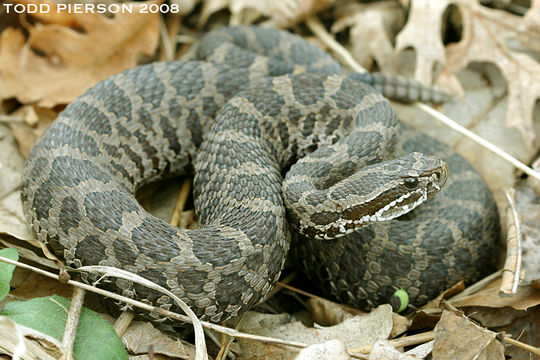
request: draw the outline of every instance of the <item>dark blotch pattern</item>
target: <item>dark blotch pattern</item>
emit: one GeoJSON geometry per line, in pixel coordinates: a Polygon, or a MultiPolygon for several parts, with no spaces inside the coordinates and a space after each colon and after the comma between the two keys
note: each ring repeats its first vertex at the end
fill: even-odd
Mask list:
{"type": "Polygon", "coordinates": [[[94,225],[97,228],[105,232],[109,229],[119,230],[122,223],[117,220],[122,218],[124,213],[132,212],[140,209],[140,208],[133,196],[117,191],[102,191],[100,192],[94,192],[87,194],[84,199],[84,207],[86,215],[94,225]]]}
{"type": "MultiPolygon", "coordinates": [[[[308,221],[325,225],[347,215],[320,205],[337,200],[344,203],[354,194],[365,195],[368,182],[371,189],[379,186],[379,181],[360,182],[348,187],[347,177],[366,164],[376,163],[393,151],[397,120],[388,102],[362,81],[396,98],[408,100],[441,99],[441,95],[411,81],[381,75],[348,74],[329,55],[295,35],[267,28],[241,27],[223,29],[205,36],[192,56],[228,62],[220,65],[197,60],[156,63],[133,68],[96,84],[62,112],[30,152],[20,190],[25,213],[39,239],[70,265],[114,265],[136,273],[176,292],[201,318],[219,322],[241,313],[262,300],[280,276],[290,244],[283,198],[292,200],[291,223],[301,218],[294,210],[306,211],[308,221]],[[139,185],[188,170],[195,168],[194,192],[200,228],[194,231],[180,230],[144,212],[133,196],[139,185]],[[282,174],[296,172],[298,180],[291,194],[281,194],[282,174]],[[358,110],[368,95],[373,104],[358,110]],[[381,130],[363,131],[375,122],[381,130]],[[325,188],[331,185],[335,187],[330,195],[325,188]],[[302,157],[300,165],[290,165],[302,157]]],[[[468,283],[491,271],[498,228],[496,207],[487,188],[466,162],[437,141],[402,128],[406,140],[397,150],[445,153],[452,173],[459,176],[436,198],[396,221],[372,225],[330,244],[300,237],[295,250],[307,273],[329,293],[350,304],[370,309],[387,300],[397,288],[405,288],[416,307],[463,277],[468,283]]],[[[101,284],[132,297],[177,311],[176,307],[158,293],[122,280],[101,284]]],[[[392,167],[379,166],[377,178],[392,167]]],[[[96,281],[99,276],[89,275],[84,281],[96,281]]]]}

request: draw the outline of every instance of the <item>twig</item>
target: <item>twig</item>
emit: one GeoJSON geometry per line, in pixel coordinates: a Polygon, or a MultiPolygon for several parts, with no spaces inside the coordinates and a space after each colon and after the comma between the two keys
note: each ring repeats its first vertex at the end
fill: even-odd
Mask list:
{"type": "Polygon", "coordinates": [[[505,263],[503,268],[502,279],[499,294],[502,297],[510,297],[516,294],[520,278],[522,253],[521,240],[520,218],[515,205],[515,191],[512,187],[512,189],[504,191],[508,202],[507,213],[507,221],[508,225],[507,236],[507,251],[505,263]]]}
{"type": "Polygon", "coordinates": [[[166,21],[165,22],[161,16],[160,21],[160,31],[163,45],[160,52],[159,59],[162,61],[166,60],[167,61],[173,60],[176,50],[176,37],[180,27],[182,16],[178,14],[171,13],[167,15],[166,21]]]}
{"type": "Polygon", "coordinates": [[[505,334],[503,341],[507,343],[523,349],[532,353],[533,354],[540,356],[540,348],[532,346],[528,344],[523,343],[510,337],[508,334],[505,334]]]}
{"type": "Polygon", "coordinates": [[[482,146],[501,158],[535,179],[540,180],[540,173],[531,168],[510,155],[503,150],[472,132],[464,127],[458,124],[448,117],[425,104],[420,103],[416,103],[413,105],[431,115],[449,127],[455,130],[466,137],[482,146]]]}
{"type": "MultiPolygon", "coordinates": [[[[159,307],[155,307],[151,305],[105,290],[87,284],[72,280],[67,280],[67,284],[84,289],[109,298],[120,301],[143,310],[176,320],[188,323],[192,323],[192,321],[188,316],[179,314],[159,307]]],[[[297,348],[306,348],[308,344],[276,338],[244,333],[237,330],[204,321],[200,321],[201,325],[206,328],[211,329],[217,332],[228,335],[233,337],[246,339],[276,345],[280,345],[297,348]]],[[[40,274],[47,277],[59,280],[58,275],[27,264],[0,256],[0,261],[14,265],[40,274]]],[[[355,354],[350,354],[356,358],[363,358],[355,354]]]]}
{"type": "Polygon", "coordinates": [[[191,180],[186,178],[183,183],[176,201],[174,209],[169,223],[174,226],[178,226],[181,218],[181,214],[185,207],[186,202],[189,196],[191,187],[191,180]]]}
{"type": "Polygon", "coordinates": [[[63,359],[68,360],[73,360],[73,348],[76,335],[81,312],[83,305],[85,294],[85,290],[80,288],[74,287],[69,311],[63,337],[62,344],[64,351],[63,359]]]}
{"type": "Polygon", "coordinates": [[[116,333],[120,336],[122,336],[131,323],[134,317],[135,317],[135,313],[131,311],[127,310],[126,311],[122,311],[122,312],[115,322],[114,327],[116,333]]]}
{"type": "Polygon", "coordinates": [[[349,51],[339,43],[329,34],[324,26],[317,17],[314,15],[306,19],[306,24],[311,31],[329,48],[332,50],[336,58],[346,66],[352,70],[356,72],[363,73],[367,72],[353,57],[349,51]]]}
{"type": "Polygon", "coordinates": [[[161,15],[159,18],[159,28],[161,41],[162,45],[159,57],[160,61],[168,61],[173,59],[174,53],[168,31],[164,20],[161,15]]]}
{"type": "Polygon", "coordinates": [[[502,275],[502,269],[495,272],[480,280],[468,287],[463,291],[448,299],[447,300],[448,302],[453,303],[457,302],[472,294],[473,294],[482,289],[488,284],[498,277],[502,275]]]}
{"type": "MultiPolygon", "coordinates": [[[[430,341],[434,339],[434,332],[432,331],[422,333],[404,337],[388,341],[396,348],[420,344],[430,341]]],[[[373,345],[366,345],[351,349],[349,351],[361,353],[367,354],[365,353],[370,353],[373,345]]]]}
{"type": "Polygon", "coordinates": [[[195,360],[208,360],[204,335],[204,331],[200,322],[196,315],[186,303],[177,296],[167,289],[138,275],[122,269],[106,266],[95,265],[93,266],[84,266],[77,269],[79,271],[88,272],[93,274],[100,273],[104,276],[113,277],[128,280],[128,281],[142,285],[148,288],[165,294],[171,298],[182,310],[190,319],[194,329],[195,335],[195,345],[196,349],[195,360]]]}
{"type": "MultiPolygon", "coordinates": [[[[129,305],[173,319],[188,323],[192,322],[188,316],[183,315],[157,307],[105,290],[80,282],[68,279],[67,284],[84,289],[109,298],[123,302],[129,305]]],[[[306,347],[308,344],[288,341],[276,338],[267,337],[243,333],[236,330],[201,320],[201,324],[205,327],[230,336],[255,340],[271,344],[277,344],[301,348],[306,347]]],[[[27,264],[12,260],[4,257],[0,257],[0,261],[7,263],[38,273],[42,275],[59,280],[58,275],[27,264]]]]}
{"type": "MultiPolygon", "coordinates": [[[[221,345],[220,349],[217,355],[215,360],[222,360],[226,359],[233,341],[235,337],[230,337],[226,335],[222,334],[222,338],[221,345]]],[[[245,318],[245,313],[240,316],[240,318],[235,327],[237,329],[241,328],[245,318]]]]}
{"type": "MultiPolygon", "coordinates": [[[[522,171],[534,178],[540,180],[540,173],[534,170],[491,143],[465,128],[446,116],[427,105],[416,102],[414,106],[430,115],[434,117],[449,127],[455,130],[464,136],[484,147],[522,171]]],[[[367,72],[361,65],[357,63],[349,52],[331,36],[316,17],[312,16],[306,20],[306,24],[315,35],[327,46],[333,51],[338,59],[346,66],[352,70],[358,72],[367,72]]]]}
{"type": "Polygon", "coordinates": [[[24,122],[24,118],[22,116],[6,115],[0,115],[0,122],[5,123],[20,123],[24,122]]]}

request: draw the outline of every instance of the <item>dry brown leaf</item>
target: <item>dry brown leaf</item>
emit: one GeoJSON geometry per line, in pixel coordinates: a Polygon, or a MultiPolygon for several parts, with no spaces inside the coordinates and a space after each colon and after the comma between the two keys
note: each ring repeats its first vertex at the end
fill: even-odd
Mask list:
{"type": "Polygon", "coordinates": [[[0,160],[0,170],[2,174],[0,178],[0,234],[7,234],[21,240],[29,241],[35,239],[29,229],[23,214],[19,190],[20,178],[24,164],[24,159],[20,154],[11,134],[9,129],[5,126],[0,126],[0,152],[2,156],[0,160]]]}
{"type": "MultiPolygon", "coordinates": [[[[69,298],[73,295],[73,286],[26,269],[16,268],[11,281],[10,285],[12,289],[10,292],[11,295],[20,299],[33,299],[31,298],[50,296],[55,294],[69,298]]],[[[26,257],[25,254],[19,254],[23,257],[26,257]]]]}
{"type": "Polygon", "coordinates": [[[31,149],[37,140],[48,126],[58,115],[58,111],[51,109],[35,106],[28,105],[21,107],[11,114],[22,117],[24,121],[10,124],[12,134],[18,144],[20,152],[25,159],[28,156],[31,149]]]}
{"type": "MultiPolygon", "coordinates": [[[[332,301],[320,298],[310,298],[308,302],[313,320],[317,324],[323,326],[331,326],[336,325],[359,314],[366,314],[361,311],[346,305],[336,303],[332,301]]],[[[389,338],[393,338],[405,332],[411,323],[411,321],[405,317],[393,312],[392,315],[393,326],[389,338]]]]}
{"type": "Polygon", "coordinates": [[[162,333],[151,324],[147,322],[133,322],[124,333],[122,336],[127,349],[134,354],[148,354],[149,346],[152,346],[154,354],[159,354],[166,355],[175,359],[190,359],[194,358],[195,351],[194,347],[190,344],[185,343],[179,340],[174,340],[162,333]]]}
{"type": "Polygon", "coordinates": [[[284,28],[289,27],[322,10],[336,0],[297,0],[293,1],[287,0],[263,1],[241,0],[204,0],[199,22],[199,26],[205,25],[209,17],[213,14],[223,9],[228,8],[231,13],[231,24],[234,25],[250,23],[261,16],[265,16],[269,18],[263,25],[271,27],[284,28]]]}
{"type": "MultiPolygon", "coordinates": [[[[483,326],[488,327],[495,332],[509,334],[513,338],[536,348],[540,348],[540,331],[537,330],[540,328],[540,307],[538,306],[525,311],[519,311],[507,308],[497,309],[481,307],[474,307],[467,309],[468,317],[480,322],[483,326]]],[[[514,345],[506,346],[505,352],[507,356],[511,356],[511,360],[524,360],[537,359],[538,356],[533,355],[526,349],[514,345]]]]}
{"type": "MultiPolygon", "coordinates": [[[[54,24],[66,26],[71,27],[77,25],[76,18],[70,13],[66,11],[58,10],[52,11],[39,11],[31,13],[30,15],[44,23],[49,24],[54,24]]],[[[16,2],[26,6],[31,5],[42,6],[46,5],[52,9],[56,9],[58,1],[54,0],[28,0],[20,1],[20,0],[16,2]]]]}
{"type": "MultiPolygon", "coordinates": [[[[152,54],[157,46],[158,34],[158,14],[142,14],[135,11],[131,13],[118,13],[112,19],[99,14],[72,14],[84,30],[84,34],[68,27],[57,25],[37,25],[28,29],[30,35],[26,40],[21,29],[8,28],[0,35],[0,81],[4,84],[0,89],[0,99],[15,97],[23,103],[34,103],[46,107],[51,107],[60,103],[69,103],[86,89],[99,81],[125,69],[134,67],[140,54],[152,54]],[[39,56],[35,51],[41,52],[39,56]]],[[[134,7],[140,7],[142,3],[134,3],[134,7]]]]}
{"type": "Polygon", "coordinates": [[[499,359],[504,360],[504,347],[496,338],[497,334],[476,325],[463,316],[459,316],[449,311],[444,311],[440,321],[435,328],[435,341],[433,347],[433,358],[440,360],[453,360],[457,359],[466,360],[495,360],[499,359]]]}
{"type": "Polygon", "coordinates": [[[499,294],[501,279],[500,277],[487,285],[486,287],[479,291],[471,295],[451,303],[457,307],[480,306],[496,308],[511,307],[517,310],[526,310],[540,304],[540,290],[536,289],[531,286],[519,286],[517,292],[514,297],[501,297],[499,294]]]}

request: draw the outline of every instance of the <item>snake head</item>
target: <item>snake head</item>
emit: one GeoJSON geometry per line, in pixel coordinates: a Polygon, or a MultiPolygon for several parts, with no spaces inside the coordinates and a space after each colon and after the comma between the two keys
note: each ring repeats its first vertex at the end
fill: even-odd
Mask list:
{"type": "Polygon", "coordinates": [[[362,168],[348,177],[336,183],[328,189],[315,189],[306,193],[298,202],[298,207],[302,212],[291,216],[293,224],[297,227],[301,234],[311,238],[322,239],[332,239],[341,237],[372,223],[387,221],[408,213],[440,191],[445,184],[448,176],[448,166],[443,160],[418,153],[412,153],[397,159],[372,165],[362,168]],[[312,210],[311,214],[307,214],[307,208],[312,210]]]}

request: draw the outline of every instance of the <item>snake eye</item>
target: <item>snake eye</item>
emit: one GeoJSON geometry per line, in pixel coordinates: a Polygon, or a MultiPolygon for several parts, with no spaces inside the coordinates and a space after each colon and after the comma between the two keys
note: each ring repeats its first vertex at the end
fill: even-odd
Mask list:
{"type": "Polygon", "coordinates": [[[419,182],[417,178],[406,178],[405,180],[404,178],[404,183],[405,187],[410,188],[408,189],[413,189],[417,187],[419,182]]]}

